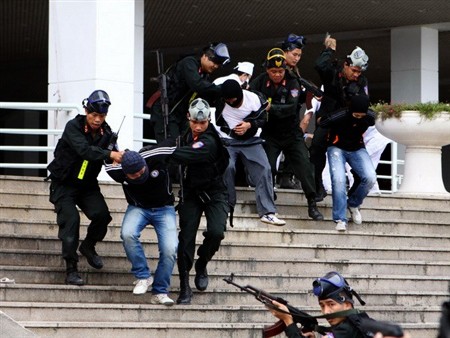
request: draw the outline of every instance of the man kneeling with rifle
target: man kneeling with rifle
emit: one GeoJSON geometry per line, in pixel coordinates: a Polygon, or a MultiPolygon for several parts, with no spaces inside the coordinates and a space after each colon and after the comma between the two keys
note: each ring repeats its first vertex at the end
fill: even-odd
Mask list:
{"type": "MultiPolygon", "coordinates": [[[[368,337],[381,338],[399,337],[406,338],[411,338],[408,333],[403,334],[402,329],[397,325],[389,323],[376,321],[369,318],[365,312],[354,309],[353,295],[357,298],[361,305],[365,305],[365,303],[356,292],[352,289],[344,278],[338,273],[333,271],[326,274],[324,277],[316,279],[313,283],[313,292],[318,298],[320,308],[323,315],[315,318],[326,318],[330,326],[328,329],[325,337],[344,338],[364,338],[368,337]]],[[[272,306],[268,306],[269,310],[274,316],[283,321],[286,326],[285,331],[288,338],[312,338],[316,337],[315,332],[308,332],[300,331],[296,324],[296,321],[286,305],[273,300],[272,306]]]]}

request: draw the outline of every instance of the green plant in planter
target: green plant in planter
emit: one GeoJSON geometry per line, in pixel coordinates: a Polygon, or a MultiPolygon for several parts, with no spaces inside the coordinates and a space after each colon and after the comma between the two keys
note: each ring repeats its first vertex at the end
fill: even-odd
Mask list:
{"type": "Polygon", "coordinates": [[[396,103],[390,104],[382,102],[373,105],[369,108],[377,113],[377,116],[384,120],[391,118],[401,118],[401,111],[419,111],[420,115],[427,119],[433,119],[436,115],[436,114],[444,111],[449,112],[450,110],[450,105],[447,103],[432,102],[422,103],[409,104],[403,103],[396,103]]]}

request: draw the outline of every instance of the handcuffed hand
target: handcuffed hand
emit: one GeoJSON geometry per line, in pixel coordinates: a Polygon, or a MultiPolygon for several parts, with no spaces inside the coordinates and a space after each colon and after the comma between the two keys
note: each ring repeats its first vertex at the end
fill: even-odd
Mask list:
{"type": "Polygon", "coordinates": [[[241,122],[241,123],[237,125],[234,129],[234,132],[238,135],[244,135],[247,130],[250,129],[251,125],[250,122],[241,122]]]}

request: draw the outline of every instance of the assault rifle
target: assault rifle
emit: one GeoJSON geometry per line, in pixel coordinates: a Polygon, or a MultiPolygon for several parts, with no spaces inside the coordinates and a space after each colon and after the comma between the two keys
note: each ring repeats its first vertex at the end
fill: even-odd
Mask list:
{"type": "MultiPolygon", "coordinates": [[[[301,332],[310,332],[315,331],[324,335],[327,333],[318,326],[318,322],[316,318],[288,304],[288,302],[282,298],[270,294],[261,289],[259,289],[250,285],[243,286],[238,284],[233,281],[234,276],[233,272],[229,277],[222,280],[237,287],[241,290],[253,295],[256,299],[268,307],[278,309],[273,305],[272,301],[275,301],[285,305],[288,309],[293,318],[294,322],[302,325],[301,332]]],[[[270,326],[265,326],[263,330],[263,337],[267,338],[275,336],[283,332],[286,327],[285,323],[281,320],[270,326]]]]}
{"type": "MultiPolygon", "coordinates": [[[[331,331],[331,327],[322,326],[318,324],[317,318],[326,319],[346,317],[353,315],[359,314],[360,318],[359,330],[367,336],[372,336],[379,331],[383,336],[402,337],[404,334],[402,328],[398,325],[393,323],[377,321],[368,317],[365,312],[355,309],[351,309],[323,315],[313,316],[290,305],[282,298],[270,294],[261,289],[249,285],[243,286],[233,282],[234,276],[232,272],[229,277],[222,279],[226,282],[235,286],[241,290],[253,295],[256,299],[268,307],[284,313],[284,311],[273,305],[272,300],[282,304],[288,308],[289,312],[293,319],[294,323],[298,323],[302,326],[300,331],[304,333],[315,331],[325,336],[331,331]]],[[[285,330],[286,326],[282,320],[281,320],[270,326],[265,326],[263,330],[263,338],[267,338],[275,336],[281,333],[285,330]]]]}
{"type": "Polygon", "coordinates": [[[160,99],[163,116],[164,122],[164,138],[167,139],[167,131],[169,115],[169,101],[167,91],[167,76],[164,70],[163,58],[162,54],[160,50],[156,50],[157,63],[158,73],[158,79],[160,95],[160,99]]]}
{"type": "Polygon", "coordinates": [[[315,97],[320,98],[324,96],[324,92],[317,87],[317,86],[298,75],[298,80],[300,83],[306,90],[307,91],[311,92],[315,97]]]}

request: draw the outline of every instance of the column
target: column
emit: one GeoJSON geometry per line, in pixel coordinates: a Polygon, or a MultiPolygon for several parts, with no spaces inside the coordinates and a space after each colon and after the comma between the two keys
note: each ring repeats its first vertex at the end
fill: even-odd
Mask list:
{"type": "Polygon", "coordinates": [[[403,102],[407,103],[426,102],[432,101],[437,102],[439,98],[439,83],[438,72],[439,68],[438,59],[438,30],[431,28],[420,26],[414,26],[412,27],[402,27],[392,29],[391,34],[391,101],[399,103],[403,102]]]}
{"type": "MultiPolygon", "coordinates": [[[[108,112],[107,121],[113,130],[116,132],[125,115],[125,119],[119,134],[119,145],[121,149],[140,149],[142,142],[134,142],[133,138],[142,138],[142,120],[133,118],[134,113],[143,114],[143,76],[144,0],[85,0],[81,1],[63,0],[50,0],[49,31],[49,75],[48,98],[50,102],[72,102],[79,103],[95,89],[105,90],[109,95],[112,103],[108,112]]],[[[49,128],[63,128],[66,122],[77,114],[61,112],[53,114],[49,111],[49,128]]],[[[99,179],[110,179],[103,171],[99,179]]]]}

